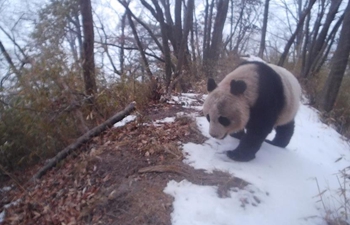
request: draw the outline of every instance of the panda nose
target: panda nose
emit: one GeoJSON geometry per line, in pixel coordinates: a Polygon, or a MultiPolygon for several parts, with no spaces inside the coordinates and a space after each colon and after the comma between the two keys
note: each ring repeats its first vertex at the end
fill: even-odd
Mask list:
{"type": "Polygon", "coordinates": [[[218,135],[212,132],[210,132],[210,135],[215,138],[218,138],[218,135]]]}

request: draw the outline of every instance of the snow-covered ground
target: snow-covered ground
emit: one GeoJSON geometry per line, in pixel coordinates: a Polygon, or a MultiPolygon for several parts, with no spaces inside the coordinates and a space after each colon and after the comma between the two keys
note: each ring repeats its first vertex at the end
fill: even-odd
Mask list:
{"type": "MultiPolygon", "coordinates": [[[[334,129],[324,124],[319,120],[317,111],[303,104],[297,115],[295,133],[290,144],[284,149],[264,143],[254,160],[245,163],[233,161],[226,157],[225,151],[234,149],[238,144],[238,140],[229,136],[222,140],[213,139],[208,133],[209,125],[204,117],[196,117],[197,123],[204,136],[209,138],[203,145],[191,143],[184,144],[183,150],[186,154],[185,162],[197,169],[204,169],[210,173],[213,169],[228,172],[237,177],[244,179],[250,183],[244,190],[232,190],[229,198],[221,198],[216,194],[217,186],[202,186],[193,184],[186,180],[180,182],[170,181],[164,191],[174,197],[172,219],[173,225],[253,225],[273,225],[326,224],[324,218],[327,210],[331,210],[336,213],[342,213],[339,209],[343,198],[338,193],[340,187],[339,180],[342,182],[339,171],[350,165],[350,150],[349,146],[334,129]],[[323,201],[319,201],[322,195],[323,201]]],[[[188,102],[192,103],[194,94],[190,94],[188,102]]],[[[186,95],[181,98],[184,101],[186,95]]],[[[269,138],[274,137],[271,133],[269,138]]]]}

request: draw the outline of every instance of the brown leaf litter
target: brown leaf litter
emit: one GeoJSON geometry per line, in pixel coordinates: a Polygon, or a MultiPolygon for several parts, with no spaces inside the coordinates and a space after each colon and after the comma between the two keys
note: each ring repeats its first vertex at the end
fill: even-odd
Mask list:
{"type": "MultiPolygon", "coordinates": [[[[202,170],[196,170],[181,161],[184,157],[181,148],[181,143],[191,142],[202,143],[206,140],[198,129],[194,120],[188,117],[177,117],[173,123],[161,123],[156,126],[152,123],[156,120],[171,116],[175,116],[177,112],[194,112],[193,109],[183,108],[177,104],[154,104],[135,121],[121,127],[111,129],[96,137],[83,147],[88,149],[88,151],[73,155],[64,160],[55,168],[47,173],[41,180],[34,184],[30,183],[23,184],[25,191],[15,187],[7,192],[0,192],[0,211],[4,209],[5,204],[16,201],[13,205],[5,209],[6,213],[4,224],[38,224],[42,225],[51,224],[69,225],[78,224],[111,224],[136,225],[140,224],[161,225],[171,224],[172,202],[173,198],[162,191],[170,180],[180,181],[184,179],[199,185],[213,185],[218,186],[218,196],[223,197],[228,197],[230,188],[244,188],[248,183],[227,173],[216,171],[208,173],[202,170]]],[[[28,180],[36,169],[32,169],[27,175],[28,180]]]]}

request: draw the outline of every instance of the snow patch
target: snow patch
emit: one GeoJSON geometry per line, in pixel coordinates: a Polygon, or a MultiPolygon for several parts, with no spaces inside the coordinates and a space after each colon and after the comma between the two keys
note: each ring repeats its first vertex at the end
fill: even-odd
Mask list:
{"type": "Polygon", "coordinates": [[[212,225],[216,224],[225,225],[231,225],[235,214],[242,214],[246,219],[255,221],[255,218],[251,218],[250,211],[254,211],[258,210],[257,205],[262,204],[261,201],[262,197],[257,197],[255,192],[251,190],[249,186],[243,190],[230,191],[231,198],[219,198],[217,194],[217,187],[211,186],[205,186],[195,185],[185,180],[180,182],[170,181],[164,191],[175,198],[174,206],[175,210],[172,214],[172,224],[193,225],[212,225]]]}
{"type": "Polygon", "coordinates": [[[179,104],[183,106],[185,108],[192,108],[197,110],[201,110],[202,108],[202,104],[198,104],[198,100],[199,100],[203,101],[205,95],[190,93],[183,93],[180,95],[176,96],[172,96],[172,100],[168,102],[174,104],[179,104]]]}
{"type": "Polygon", "coordinates": [[[113,127],[121,127],[125,125],[130,122],[134,121],[135,120],[137,116],[135,115],[129,115],[127,116],[122,120],[116,123],[115,123],[113,127]]]}
{"type": "Polygon", "coordinates": [[[154,123],[154,126],[161,126],[161,124],[166,123],[173,123],[175,121],[175,117],[167,117],[165,118],[160,120],[156,120],[154,123]]]}
{"type": "Polygon", "coordinates": [[[1,191],[2,192],[7,192],[11,190],[11,187],[9,186],[8,186],[1,188],[0,192],[1,191]]]}
{"type": "Polygon", "coordinates": [[[4,209],[1,213],[0,211],[0,223],[2,223],[4,221],[5,217],[5,211],[4,209]]]}
{"type": "MultiPolygon", "coordinates": [[[[20,201],[20,199],[17,200],[8,204],[4,205],[4,209],[7,209],[8,208],[13,205],[17,205],[20,201]]],[[[5,210],[1,211],[3,212],[0,212],[0,223],[2,223],[4,221],[5,217],[5,210]]]]}

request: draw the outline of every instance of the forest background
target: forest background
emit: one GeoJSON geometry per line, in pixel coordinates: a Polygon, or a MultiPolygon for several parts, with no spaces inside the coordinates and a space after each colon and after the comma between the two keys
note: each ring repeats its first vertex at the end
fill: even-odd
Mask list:
{"type": "Polygon", "coordinates": [[[172,92],[205,92],[206,78],[211,77],[219,81],[240,62],[240,57],[249,54],[258,56],[266,61],[285,67],[294,73],[302,85],[311,105],[321,110],[324,121],[333,124],[340,133],[350,138],[349,56],[350,50],[350,2],[342,0],[159,0],[72,0],[20,1],[0,0],[0,109],[0,175],[28,166],[51,157],[88,130],[104,121],[116,112],[135,100],[139,111],[145,110],[150,102],[167,101],[172,92]]]}

